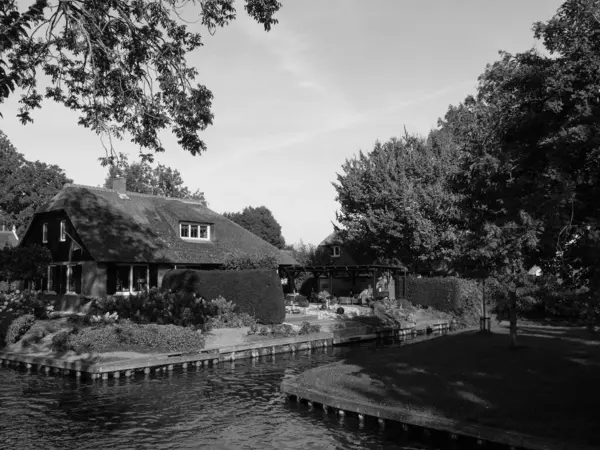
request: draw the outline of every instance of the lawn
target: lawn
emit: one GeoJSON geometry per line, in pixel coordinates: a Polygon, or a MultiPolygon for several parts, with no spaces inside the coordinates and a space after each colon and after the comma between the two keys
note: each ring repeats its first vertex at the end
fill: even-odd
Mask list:
{"type": "Polygon", "coordinates": [[[520,349],[508,349],[508,336],[506,327],[498,327],[493,334],[483,335],[473,332],[454,335],[417,344],[385,349],[373,354],[355,355],[341,362],[311,370],[301,375],[298,380],[299,384],[344,399],[375,403],[460,421],[466,424],[487,426],[575,444],[600,446],[597,409],[600,404],[600,341],[589,339],[584,330],[566,327],[550,327],[528,323],[521,327],[520,349]]]}

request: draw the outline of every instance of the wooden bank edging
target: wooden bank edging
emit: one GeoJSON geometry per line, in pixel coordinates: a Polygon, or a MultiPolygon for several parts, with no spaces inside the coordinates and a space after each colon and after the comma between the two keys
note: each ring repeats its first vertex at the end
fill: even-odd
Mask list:
{"type": "MultiPolygon", "coordinates": [[[[209,348],[193,354],[157,354],[142,358],[108,362],[95,362],[82,359],[73,361],[45,356],[38,356],[0,351],[0,366],[37,370],[41,373],[100,379],[130,377],[136,372],[146,373],[172,371],[177,368],[183,370],[215,366],[222,361],[230,361],[286,353],[292,353],[336,345],[359,342],[379,338],[402,336],[404,337],[419,334],[415,324],[407,324],[403,327],[394,329],[390,327],[378,328],[375,333],[341,336],[333,332],[323,332],[310,335],[280,338],[254,342],[227,347],[209,348]]],[[[433,332],[442,332],[448,329],[448,323],[442,321],[429,326],[433,332]]]]}

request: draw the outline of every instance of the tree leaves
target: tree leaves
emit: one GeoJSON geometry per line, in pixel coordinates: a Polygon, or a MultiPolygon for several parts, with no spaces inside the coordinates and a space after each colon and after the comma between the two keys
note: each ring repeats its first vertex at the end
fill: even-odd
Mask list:
{"type": "MultiPolygon", "coordinates": [[[[0,102],[14,93],[17,87],[23,91],[17,116],[23,124],[33,121],[32,111],[41,107],[42,98],[49,98],[79,113],[78,123],[100,135],[107,154],[100,161],[109,165],[118,155],[112,141],[130,134],[132,142],[139,146],[142,159],[152,162],[154,153],[166,151],[160,140],[160,130],[171,129],[181,147],[195,156],[206,150],[206,144],[197,134],[212,124],[212,94],[206,86],[194,82],[198,71],[187,66],[186,55],[202,45],[201,34],[190,31],[182,16],[184,7],[198,7],[202,23],[211,33],[235,19],[234,0],[203,0],[199,2],[184,0],[114,0],[103,2],[92,0],[63,1],[37,0],[22,14],[15,1],[8,1],[0,3],[0,62],[0,102]],[[52,86],[43,94],[38,92],[39,72],[49,75],[52,86]]],[[[245,10],[268,30],[278,21],[273,17],[282,4],[272,0],[245,0],[245,10]]]]}

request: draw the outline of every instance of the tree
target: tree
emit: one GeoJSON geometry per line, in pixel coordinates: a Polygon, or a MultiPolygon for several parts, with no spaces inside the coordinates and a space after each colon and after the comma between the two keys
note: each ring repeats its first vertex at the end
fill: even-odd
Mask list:
{"type": "MultiPolygon", "coordinates": [[[[40,107],[43,98],[51,99],[79,113],[79,124],[107,138],[106,156],[100,160],[105,164],[113,163],[119,157],[112,144],[112,138],[122,139],[129,132],[134,143],[139,145],[142,158],[152,161],[153,153],[165,151],[159,137],[159,131],[170,128],[183,149],[196,156],[207,149],[197,133],[213,123],[211,108],[212,94],[208,88],[200,84],[193,85],[198,70],[187,66],[186,55],[202,46],[201,34],[188,30],[188,23],[182,17],[187,7],[197,9],[201,23],[211,34],[236,18],[234,0],[116,0],[106,1],[84,0],[35,0],[23,11],[16,0],[5,0],[0,3],[1,22],[0,39],[0,102],[14,93],[17,87],[23,90],[17,115],[23,124],[33,121],[31,111],[40,107]],[[44,95],[39,92],[37,83],[41,72],[48,76],[50,84],[44,95]]],[[[268,31],[277,21],[274,16],[281,6],[276,0],[245,0],[245,11],[268,31]]]]}
{"type": "Polygon", "coordinates": [[[0,214],[3,221],[10,226],[14,224],[17,228],[17,234],[22,236],[37,209],[42,205],[52,199],[65,184],[73,182],[65,176],[64,170],[55,165],[51,165],[38,161],[32,162],[26,160],[22,154],[18,153],[5,134],[0,131],[0,159],[2,163],[0,167],[0,214]]]}
{"type": "Polygon", "coordinates": [[[342,238],[349,242],[368,247],[374,251],[378,257],[392,263],[401,263],[415,270],[421,269],[432,270],[442,262],[453,257],[459,238],[460,211],[457,206],[459,198],[449,187],[449,181],[456,170],[456,157],[453,147],[445,144],[441,133],[433,133],[429,140],[407,134],[401,139],[394,138],[383,144],[376,142],[373,151],[367,154],[362,152],[345,162],[334,186],[337,192],[337,200],[340,204],[340,211],[337,215],[337,220],[342,226],[342,238]]]}
{"type": "Polygon", "coordinates": [[[51,259],[51,253],[47,247],[36,245],[31,246],[5,247],[0,250],[0,276],[8,281],[21,280],[25,282],[34,282],[44,277],[51,259]]]}
{"type": "Polygon", "coordinates": [[[596,18],[600,5],[597,0],[567,0],[549,22],[534,24],[534,36],[542,39],[551,56],[545,56],[533,50],[513,55],[502,51],[500,60],[489,66],[480,77],[477,98],[470,98],[457,108],[451,108],[442,127],[449,129],[463,151],[461,173],[462,194],[469,203],[469,233],[470,253],[485,271],[508,275],[514,312],[511,318],[511,337],[514,345],[516,336],[516,288],[526,281],[525,269],[537,258],[547,270],[553,271],[568,285],[590,289],[588,310],[592,322],[595,318],[595,306],[600,295],[599,268],[600,232],[597,199],[600,192],[600,70],[600,24],[596,18]]]}
{"type": "Polygon", "coordinates": [[[222,215],[231,220],[262,239],[280,249],[285,248],[285,240],[281,232],[281,227],[274,217],[271,211],[265,206],[247,207],[241,212],[233,213],[227,212],[222,215]]]}
{"type": "Polygon", "coordinates": [[[123,177],[126,179],[127,189],[131,192],[164,196],[174,198],[189,198],[201,201],[205,206],[206,204],[204,193],[198,190],[192,193],[188,187],[184,186],[184,182],[179,171],[161,164],[159,164],[154,167],[145,161],[136,162],[129,164],[125,155],[121,155],[119,164],[110,167],[105,182],[105,187],[112,188],[112,179],[119,177],[123,177]]]}

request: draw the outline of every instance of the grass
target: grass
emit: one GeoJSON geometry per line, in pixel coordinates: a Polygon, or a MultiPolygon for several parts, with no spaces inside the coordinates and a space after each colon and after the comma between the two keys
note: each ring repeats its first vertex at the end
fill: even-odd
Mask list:
{"type": "Polygon", "coordinates": [[[403,347],[388,348],[374,354],[355,355],[342,362],[314,369],[301,375],[299,382],[334,396],[391,406],[449,418],[474,425],[478,424],[568,442],[599,446],[597,408],[600,403],[600,342],[588,339],[584,330],[565,327],[554,327],[526,324],[521,329],[518,349],[509,350],[507,330],[502,328],[491,334],[465,333],[403,347]]]}

